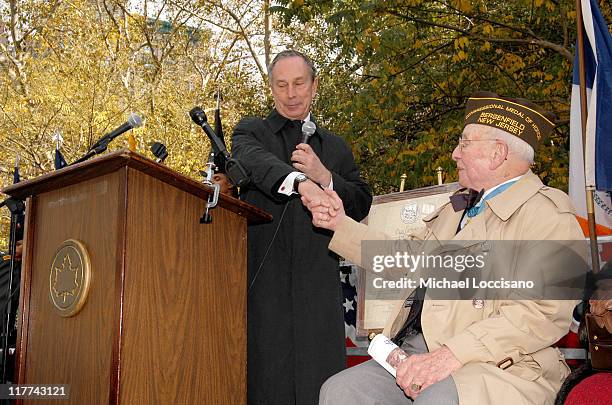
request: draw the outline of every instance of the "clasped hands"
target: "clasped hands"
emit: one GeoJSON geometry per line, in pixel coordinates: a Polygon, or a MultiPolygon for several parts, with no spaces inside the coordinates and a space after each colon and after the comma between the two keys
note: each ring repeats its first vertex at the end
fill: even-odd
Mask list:
{"type": "Polygon", "coordinates": [[[343,204],[341,199],[335,191],[327,189],[323,190],[317,187],[320,193],[314,194],[306,194],[302,193],[302,185],[306,186],[308,182],[300,183],[300,191],[302,203],[312,212],[312,222],[314,226],[335,231],[338,224],[345,215],[343,204]]]}

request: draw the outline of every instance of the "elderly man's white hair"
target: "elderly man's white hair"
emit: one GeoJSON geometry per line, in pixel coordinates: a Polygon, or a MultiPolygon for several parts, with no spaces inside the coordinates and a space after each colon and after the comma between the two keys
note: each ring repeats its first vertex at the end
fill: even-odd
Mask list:
{"type": "Polygon", "coordinates": [[[509,153],[515,154],[518,158],[527,162],[532,165],[534,161],[534,149],[529,144],[518,137],[510,134],[500,129],[485,125],[475,124],[469,124],[463,129],[465,130],[477,132],[487,139],[499,139],[504,141],[508,147],[509,153]]]}

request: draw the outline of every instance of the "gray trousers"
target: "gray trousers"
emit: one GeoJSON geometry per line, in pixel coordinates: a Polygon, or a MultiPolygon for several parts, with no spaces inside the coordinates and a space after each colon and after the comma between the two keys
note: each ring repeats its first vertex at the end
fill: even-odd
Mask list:
{"type": "MultiPolygon", "coordinates": [[[[415,400],[408,398],[397,384],[395,378],[373,360],[371,360],[345,370],[329,378],[320,389],[319,405],[413,405],[459,405],[457,390],[454,381],[450,376],[443,380],[424,389],[415,400]]],[[[401,346],[409,354],[425,353],[428,351],[422,333],[407,339],[401,346]]]]}

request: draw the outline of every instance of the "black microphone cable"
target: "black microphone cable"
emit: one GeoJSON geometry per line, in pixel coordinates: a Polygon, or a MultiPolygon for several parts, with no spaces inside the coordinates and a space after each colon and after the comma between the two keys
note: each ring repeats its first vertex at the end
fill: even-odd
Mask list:
{"type": "MultiPolygon", "coordinates": [[[[256,280],[262,269],[266,259],[275,240],[289,203],[291,202],[291,197],[285,204],[277,226],[273,236],[267,248],[263,258],[249,286],[247,291],[247,295],[250,294],[256,280]]],[[[302,138],[301,143],[309,143],[309,140],[316,130],[316,126],[312,121],[307,121],[302,124],[302,138]]]]}
{"type": "Polygon", "coordinates": [[[247,295],[249,295],[251,291],[258,276],[262,270],[265,262],[272,246],[275,240],[281,225],[286,212],[288,206],[292,199],[290,198],[285,204],[276,228],[274,232],[273,236],[269,243],[263,258],[249,286],[247,291],[247,295]]]}

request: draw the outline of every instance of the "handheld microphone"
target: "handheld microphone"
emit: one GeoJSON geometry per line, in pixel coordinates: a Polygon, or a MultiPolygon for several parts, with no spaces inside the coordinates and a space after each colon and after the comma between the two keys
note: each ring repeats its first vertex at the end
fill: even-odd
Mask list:
{"type": "Polygon", "coordinates": [[[316,130],[316,126],[313,122],[309,121],[305,121],[302,125],[302,136],[301,143],[305,143],[308,144],[309,142],[310,137],[314,134],[316,130]]]}
{"type": "Polygon", "coordinates": [[[104,152],[107,148],[109,143],[115,138],[120,135],[129,130],[140,127],[142,124],[142,118],[135,113],[131,113],[127,121],[119,127],[109,133],[106,134],[95,143],[93,144],[85,155],[70,165],[82,162],[97,154],[104,152]]]}
{"type": "Polygon", "coordinates": [[[158,142],[155,142],[151,144],[150,149],[151,151],[157,159],[156,160],[157,163],[163,163],[166,158],[167,158],[168,154],[166,146],[162,143],[158,142]]]}
{"type": "Polygon", "coordinates": [[[247,185],[250,181],[249,176],[238,160],[232,159],[223,142],[216,134],[207,121],[206,113],[199,107],[194,107],[189,113],[190,116],[194,123],[201,127],[211,142],[213,147],[217,149],[220,154],[226,159],[225,168],[226,173],[231,182],[236,186],[241,187],[247,185]]]}

